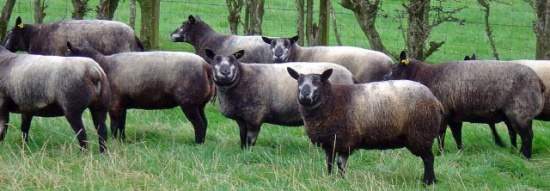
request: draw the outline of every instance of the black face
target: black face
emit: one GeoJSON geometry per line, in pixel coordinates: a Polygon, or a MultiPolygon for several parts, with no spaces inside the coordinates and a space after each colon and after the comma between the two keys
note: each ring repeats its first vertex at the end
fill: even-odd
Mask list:
{"type": "Polygon", "coordinates": [[[174,42],[190,42],[190,34],[192,30],[196,24],[197,20],[193,16],[189,16],[188,20],[184,21],[179,28],[175,29],[171,34],[171,40],[174,42]]]}
{"type": "Polygon", "coordinates": [[[12,52],[23,51],[28,51],[28,49],[24,40],[24,35],[25,31],[22,29],[14,28],[8,33],[6,38],[3,43],[3,46],[7,49],[12,52]]]}
{"type": "Polygon", "coordinates": [[[67,52],[65,56],[77,56],[90,57],[94,54],[99,52],[91,47],[91,46],[87,41],[83,41],[77,45],[75,45],[69,42],[67,42],[67,47],[69,51],[67,52]]]}

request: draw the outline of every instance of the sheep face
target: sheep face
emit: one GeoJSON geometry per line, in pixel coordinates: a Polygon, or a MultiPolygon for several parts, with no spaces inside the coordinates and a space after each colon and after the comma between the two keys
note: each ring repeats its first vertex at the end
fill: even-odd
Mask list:
{"type": "Polygon", "coordinates": [[[411,60],[408,59],[404,51],[402,51],[400,57],[400,62],[397,63],[393,65],[391,70],[390,73],[386,74],[383,79],[389,80],[410,79],[411,79],[412,71],[413,66],[414,68],[414,63],[411,63],[411,60]]]}
{"type": "Polygon", "coordinates": [[[3,44],[3,46],[11,52],[22,51],[26,51],[28,50],[27,45],[24,40],[25,38],[23,37],[27,30],[24,26],[20,17],[19,16],[16,20],[16,24],[14,28],[10,30],[3,44]]]}
{"type": "Polygon", "coordinates": [[[72,43],[68,42],[67,43],[68,52],[67,53],[65,56],[79,56],[88,57],[92,56],[92,53],[100,53],[92,47],[91,46],[88,41],[82,41],[82,42],[77,45],[78,46],[73,46],[72,43]]]}
{"type": "Polygon", "coordinates": [[[195,26],[200,18],[198,17],[199,16],[195,17],[191,15],[188,18],[188,20],[183,22],[180,27],[174,30],[171,34],[171,40],[174,42],[185,42],[189,43],[190,41],[192,31],[195,26]]]}
{"type": "Polygon", "coordinates": [[[320,91],[321,87],[326,83],[331,75],[333,70],[329,69],[325,71],[321,74],[300,74],[292,68],[288,67],[287,69],[289,73],[293,78],[297,80],[298,84],[298,102],[304,107],[311,108],[315,108],[319,106],[322,101],[320,91]]]}
{"type": "Polygon", "coordinates": [[[263,41],[270,45],[273,55],[273,61],[276,63],[280,63],[287,62],[289,57],[291,53],[291,47],[297,42],[299,38],[298,36],[295,36],[291,38],[274,38],[262,37],[263,41]]]}
{"type": "Polygon", "coordinates": [[[216,84],[220,86],[230,86],[236,83],[238,79],[239,71],[239,64],[238,60],[244,55],[244,50],[241,50],[231,55],[227,56],[221,55],[216,55],[210,48],[205,50],[207,57],[213,60],[212,64],[213,68],[212,73],[213,71],[213,79],[216,84]]]}

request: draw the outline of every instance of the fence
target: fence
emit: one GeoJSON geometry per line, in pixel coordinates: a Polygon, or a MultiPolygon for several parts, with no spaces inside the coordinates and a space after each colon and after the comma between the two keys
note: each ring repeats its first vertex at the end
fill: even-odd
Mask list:
{"type": "MultiPolygon", "coordinates": [[[[430,40],[447,42],[427,61],[441,61],[462,59],[466,54],[477,53],[479,59],[492,59],[489,42],[485,34],[485,28],[483,18],[484,13],[476,0],[469,0],[465,1],[445,1],[440,4],[446,9],[450,9],[463,6],[467,7],[455,16],[465,19],[463,26],[455,23],[445,23],[433,29],[430,40]]],[[[515,0],[502,4],[492,3],[490,22],[497,47],[502,59],[534,59],[535,36],[532,30],[532,22],[536,19],[533,9],[522,0],[515,0]]],[[[193,51],[193,47],[185,43],[175,44],[171,42],[169,36],[170,32],[180,25],[189,15],[198,15],[220,33],[229,34],[229,25],[227,21],[227,8],[224,0],[161,0],[159,39],[159,45],[161,50],[174,50],[193,51]]],[[[263,27],[264,36],[282,36],[289,37],[296,34],[296,26],[297,12],[295,1],[289,0],[266,0],[263,27]]],[[[378,17],[376,26],[387,48],[391,51],[397,52],[405,48],[403,34],[398,28],[401,22],[395,17],[397,10],[402,10],[402,0],[384,0],[383,5],[378,17]]],[[[344,45],[356,46],[369,48],[367,39],[361,30],[352,12],[341,7],[337,1],[333,1],[337,23],[337,27],[344,45]]],[[[65,19],[69,19],[72,11],[72,4],[70,0],[45,0],[47,6],[45,22],[50,22],[65,19]]],[[[13,26],[14,18],[21,15],[26,23],[33,23],[32,0],[21,0],[16,3],[9,26],[13,26]]],[[[121,0],[114,19],[125,23],[129,23],[130,0],[121,0]]],[[[137,6],[136,28],[139,33],[139,6],[137,6]]],[[[85,19],[92,19],[96,16],[93,10],[86,15],[85,19]]],[[[90,0],[89,7],[93,9],[98,4],[97,0],[90,0]]],[[[336,45],[334,34],[331,27],[331,44],[336,45]]],[[[433,14],[433,18],[438,16],[433,14]]]]}

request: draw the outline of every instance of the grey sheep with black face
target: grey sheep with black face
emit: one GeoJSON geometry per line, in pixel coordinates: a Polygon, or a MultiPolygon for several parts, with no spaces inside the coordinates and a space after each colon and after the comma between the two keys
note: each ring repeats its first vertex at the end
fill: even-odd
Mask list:
{"type": "Polygon", "coordinates": [[[241,148],[246,148],[254,145],[263,123],[266,123],[289,126],[299,126],[304,124],[298,110],[298,106],[295,95],[297,91],[295,88],[297,83],[287,74],[286,67],[292,67],[302,72],[320,72],[330,68],[334,68],[335,74],[329,79],[335,83],[350,84],[354,83],[351,72],[339,65],[328,63],[297,63],[275,64],[264,64],[242,63],[238,60],[243,57],[244,51],[242,50],[230,55],[217,55],[212,50],[206,49],[206,53],[213,61],[213,78],[216,88],[219,104],[218,108],[225,117],[235,120],[239,126],[240,134],[241,148]]]}
{"type": "Polygon", "coordinates": [[[79,144],[83,150],[87,150],[87,135],[82,120],[82,114],[87,107],[90,111],[95,128],[99,136],[99,148],[101,153],[106,151],[107,132],[105,122],[110,98],[109,86],[106,75],[99,65],[90,58],[70,58],[55,56],[45,56],[25,54],[15,54],[0,46],[0,141],[4,139],[8,129],[9,113],[20,113],[22,118],[21,127],[24,140],[27,142],[31,121],[34,116],[47,117],[65,116],[77,136],[79,144]]]}
{"type": "Polygon", "coordinates": [[[302,47],[297,44],[299,37],[295,36],[290,38],[276,38],[262,37],[263,41],[270,45],[273,57],[273,61],[277,63],[292,62],[327,62],[341,65],[351,71],[355,79],[360,83],[364,83],[383,80],[383,76],[389,72],[393,63],[392,59],[382,52],[365,49],[357,47],[345,46],[322,46],[302,47]]]}
{"type": "Polygon", "coordinates": [[[140,40],[136,37],[133,29],[127,25],[123,23],[115,21],[97,20],[70,20],[39,24],[24,24],[19,16],[16,20],[16,24],[8,34],[3,44],[10,52],[25,51],[32,54],[47,55],[55,55],[62,56],[67,54],[66,42],[79,43],[85,41],[90,42],[91,46],[103,54],[109,55],[121,52],[138,51],[142,51],[144,48],[140,40]]]}
{"type": "Polygon", "coordinates": [[[82,56],[89,57],[98,62],[108,76],[111,87],[111,97],[112,101],[109,110],[112,135],[116,138],[119,134],[121,139],[126,139],[125,130],[126,114],[128,109],[166,109],[179,106],[185,115],[193,125],[195,132],[195,143],[200,144],[205,141],[207,126],[207,121],[204,111],[206,104],[213,98],[215,86],[212,81],[211,74],[212,67],[202,58],[192,53],[159,51],[143,52],[132,52],[120,53],[106,56],[91,47],[86,42],[77,46],[67,43],[71,56],[82,56]]]}
{"type": "Polygon", "coordinates": [[[348,157],[357,149],[392,149],[405,147],[413,154],[420,157],[424,164],[424,172],[423,183],[427,185],[433,184],[436,180],[433,167],[434,157],[431,148],[438,133],[443,115],[443,106],[425,85],[407,80],[399,80],[350,85],[333,83],[328,80],[332,74],[332,70],[327,70],[319,74],[303,74],[289,67],[288,72],[298,83],[298,91],[295,95],[298,99],[300,112],[305,124],[306,132],[312,143],[324,149],[326,154],[326,161],[329,173],[331,174],[335,157],[338,156],[337,164],[340,174],[344,174],[348,157]]]}
{"type": "Polygon", "coordinates": [[[185,42],[191,44],[195,49],[195,53],[205,59],[207,62],[212,63],[212,62],[205,53],[205,49],[210,49],[215,52],[222,55],[230,55],[240,50],[244,50],[248,53],[241,58],[241,62],[248,63],[272,63],[270,47],[262,41],[261,36],[245,36],[221,34],[215,31],[205,22],[198,17],[190,15],[181,25],[171,33],[171,38],[173,42],[185,42]]]}
{"type": "Polygon", "coordinates": [[[446,123],[450,126],[454,138],[457,143],[458,149],[462,149],[461,131],[463,122],[486,123],[495,123],[504,121],[508,127],[512,129],[520,135],[522,140],[521,152],[525,158],[531,158],[531,152],[533,133],[531,125],[533,120],[542,110],[544,106],[543,94],[545,87],[542,81],[532,69],[526,66],[510,62],[494,61],[464,61],[452,62],[430,65],[414,59],[408,59],[404,51],[401,54],[401,61],[393,65],[391,73],[387,75],[392,79],[406,79],[416,81],[425,85],[430,89],[443,105],[445,109],[445,122],[442,126],[440,134],[440,151],[443,151],[446,123]]]}

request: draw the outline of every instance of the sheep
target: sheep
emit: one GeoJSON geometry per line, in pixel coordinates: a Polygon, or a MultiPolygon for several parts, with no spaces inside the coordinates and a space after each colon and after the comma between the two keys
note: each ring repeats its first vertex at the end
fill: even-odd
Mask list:
{"type": "MultiPolygon", "coordinates": [[[[529,67],[534,70],[537,75],[539,76],[546,87],[550,84],[550,62],[545,60],[511,60],[510,62],[521,64],[529,67]]],[[[544,99],[544,106],[542,112],[537,115],[535,119],[539,120],[550,121],[550,91],[544,91],[543,95],[544,99]]],[[[500,139],[500,138],[496,132],[496,129],[494,123],[489,123],[490,128],[491,127],[495,141],[499,146],[503,147],[504,145],[500,139]]],[[[512,146],[515,147],[517,146],[516,140],[517,136],[513,129],[509,129],[509,132],[512,146]]],[[[475,54],[473,54],[472,57],[465,56],[465,60],[476,60],[475,54]]]]}
{"type": "Polygon", "coordinates": [[[433,167],[434,157],[431,148],[438,133],[443,115],[443,106],[426,86],[416,82],[405,80],[400,80],[350,85],[334,84],[327,80],[332,74],[332,70],[327,70],[320,74],[302,74],[289,67],[288,72],[290,76],[298,81],[298,93],[294,96],[298,98],[300,114],[304,120],[306,132],[312,143],[324,149],[329,173],[332,173],[333,163],[337,153],[338,157],[337,165],[340,173],[344,175],[348,157],[357,149],[392,149],[405,147],[413,154],[420,157],[424,164],[424,172],[423,183],[427,185],[433,184],[436,180],[433,167]]]}
{"type": "Polygon", "coordinates": [[[10,113],[21,113],[21,129],[24,141],[27,141],[32,118],[35,116],[48,117],[64,116],[76,134],[81,150],[87,150],[87,141],[86,132],[82,120],[82,114],[86,108],[90,109],[94,126],[99,136],[99,148],[101,153],[106,152],[107,132],[105,123],[110,97],[109,86],[106,75],[97,63],[88,58],[68,58],[56,56],[46,56],[12,53],[0,45],[0,141],[4,140],[7,133],[10,113]]]}
{"type": "Polygon", "coordinates": [[[273,61],[277,63],[288,62],[329,62],[344,66],[351,71],[359,83],[364,83],[383,80],[383,76],[389,72],[393,63],[392,59],[384,53],[357,47],[343,46],[325,46],[303,47],[300,46],[296,43],[300,37],[295,36],[291,38],[276,38],[262,37],[263,41],[270,45],[273,57],[273,61]]]}
{"type": "Polygon", "coordinates": [[[443,152],[446,123],[450,126],[454,138],[457,144],[458,149],[462,149],[461,134],[462,122],[487,123],[496,123],[502,121],[521,136],[522,142],[521,152],[526,159],[531,158],[531,149],[533,134],[531,125],[533,118],[542,111],[544,102],[542,93],[545,87],[541,80],[531,68],[521,65],[508,62],[490,61],[468,61],[450,62],[434,65],[430,65],[414,59],[408,59],[404,51],[400,55],[401,61],[393,65],[390,75],[391,79],[406,79],[416,81],[425,85],[430,89],[443,105],[445,109],[445,123],[441,126],[439,151],[443,152]]]}
{"type": "Polygon", "coordinates": [[[24,24],[19,16],[17,17],[15,26],[8,34],[3,44],[6,48],[12,52],[21,51],[25,51],[32,54],[47,55],[55,55],[62,56],[67,53],[66,42],[70,41],[74,43],[85,41],[89,41],[93,47],[103,54],[108,55],[121,52],[136,51],[142,51],[144,48],[140,40],[136,37],[133,29],[124,23],[114,21],[96,20],[72,20],[41,24],[24,24]]]}
{"type": "Polygon", "coordinates": [[[213,69],[213,77],[219,102],[218,108],[225,117],[235,120],[239,126],[241,146],[242,149],[249,148],[255,144],[258,135],[262,124],[266,123],[289,126],[301,126],[303,123],[298,110],[298,105],[294,95],[297,90],[291,89],[296,82],[286,74],[286,67],[292,67],[303,72],[319,72],[332,67],[336,73],[329,79],[335,83],[349,84],[353,83],[351,72],[341,66],[329,63],[301,63],[267,64],[241,63],[239,60],[243,57],[244,49],[230,55],[218,55],[210,49],[206,49],[205,54],[215,62],[212,63],[213,69]]]}
{"type": "Polygon", "coordinates": [[[111,88],[111,97],[112,101],[109,110],[109,114],[111,121],[111,132],[115,139],[119,133],[121,141],[126,138],[125,131],[126,114],[128,109],[166,109],[178,106],[193,125],[195,132],[195,143],[202,144],[205,140],[207,121],[204,111],[206,104],[212,99],[215,87],[212,82],[211,73],[212,68],[204,59],[192,53],[159,51],[145,52],[126,52],[106,56],[89,46],[87,42],[74,46],[68,41],[69,56],[82,56],[89,57],[97,61],[107,74],[111,88]]]}
{"type": "Polygon", "coordinates": [[[185,42],[190,44],[195,48],[195,53],[204,58],[207,62],[212,63],[212,61],[206,56],[205,51],[207,48],[212,50],[219,54],[229,55],[240,50],[244,50],[248,53],[242,57],[241,62],[250,63],[272,63],[270,47],[263,42],[260,36],[249,36],[227,35],[220,34],[215,31],[205,22],[201,20],[199,16],[194,16],[190,15],[187,20],[182,23],[181,26],[174,30],[171,34],[171,38],[173,42],[185,42]]]}

